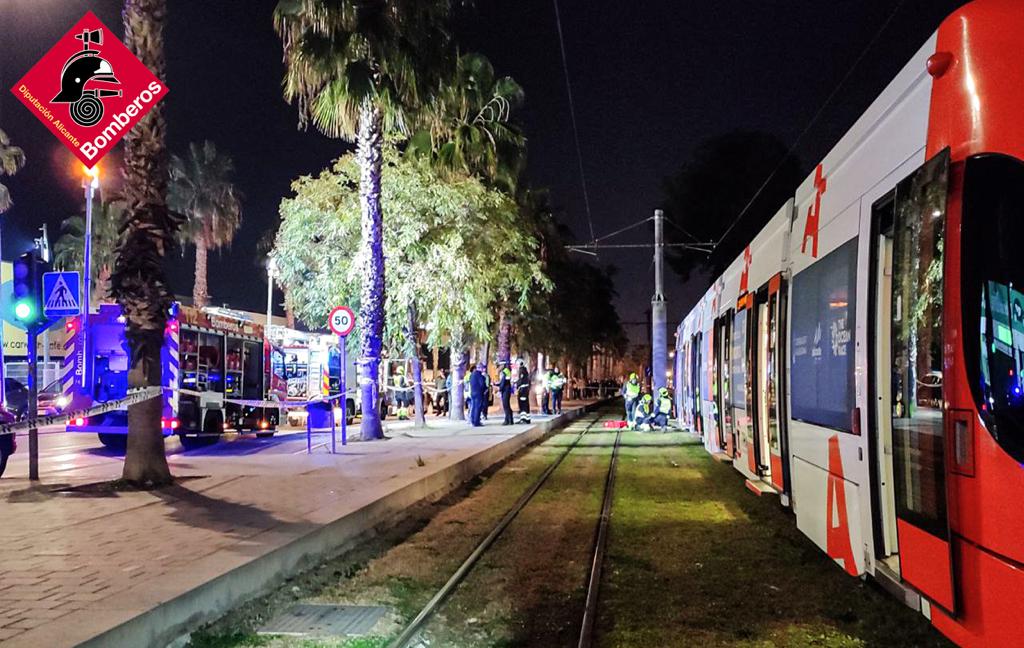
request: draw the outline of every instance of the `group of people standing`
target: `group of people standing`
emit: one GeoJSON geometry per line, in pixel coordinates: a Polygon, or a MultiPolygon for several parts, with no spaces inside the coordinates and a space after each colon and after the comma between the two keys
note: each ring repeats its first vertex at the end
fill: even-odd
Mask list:
{"type": "Polygon", "coordinates": [[[632,372],[623,386],[622,393],[625,403],[626,422],[629,429],[637,429],[648,431],[656,427],[665,430],[668,426],[668,422],[672,418],[673,402],[667,387],[661,387],[658,391],[657,400],[651,392],[645,392],[637,374],[632,372]]]}
{"type": "MultiPolygon", "coordinates": [[[[495,388],[500,398],[504,415],[503,425],[531,423],[531,409],[530,394],[533,380],[524,360],[520,359],[513,363],[509,361],[500,362],[495,388]],[[518,415],[513,409],[518,403],[518,415]]],[[[465,404],[472,425],[479,426],[487,416],[492,386],[491,378],[484,363],[471,366],[463,381],[465,404]]],[[[567,378],[555,367],[543,373],[539,397],[542,413],[548,415],[561,414],[567,378]]],[[[435,379],[433,400],[435,415],[445,415],[449,411],[452,379],[447,370],[442,370],[435,379]]]]}

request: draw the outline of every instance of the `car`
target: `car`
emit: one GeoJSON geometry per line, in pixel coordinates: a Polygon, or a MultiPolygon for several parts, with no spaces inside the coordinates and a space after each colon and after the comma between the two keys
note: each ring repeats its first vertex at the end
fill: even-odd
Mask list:
{"type": "MultiPolygon", "coordinates": [[[[17,450],[16,436],[12,434],[0,435],[0,476],[2,476],[5,470],[8,458],[17,450]]],[[[16,416],[9,410],[0,405],[0,424],[6,425],[16,422],[16,416]]]]}

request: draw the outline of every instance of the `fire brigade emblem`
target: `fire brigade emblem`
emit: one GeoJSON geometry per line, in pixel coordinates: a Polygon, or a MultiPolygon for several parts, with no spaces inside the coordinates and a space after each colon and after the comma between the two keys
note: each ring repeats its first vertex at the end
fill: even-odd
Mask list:
{"type": "Polygon", "coordinates": [[[77,125],[89,127],[99,123],[104,114],[103,99],[110,97],[120,97],[123,92],[119,89],[109,89],[102,84],[121,84],[115,76],[111,64],[100,55],[100,50],[90,47],[94,44],[98,47],[103,45],[103,30],[85,30],[74,37],[83,42],[83,50],[72,55],[63,66],[60,77],[60,91],[50,102],[70,104],[70,116],[77,125]]]}
{"type": "Polygon", "coordinates": [[[116,146],[119,141],[163,99],[169,89],[92,13],[88,11],[10,90],[33,115],[65,145],[86,167],[91,168],[116,146]]]}

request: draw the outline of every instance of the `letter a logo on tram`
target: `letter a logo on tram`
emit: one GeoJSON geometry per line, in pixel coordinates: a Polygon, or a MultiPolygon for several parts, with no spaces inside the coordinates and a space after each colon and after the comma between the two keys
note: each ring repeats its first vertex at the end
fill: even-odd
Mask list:
{"type": "Polygon", "coordinates": [[[119,142],[167,93],[167,89],[92,12],[88,12],[10,90],[86,167],[91,168],[119,142]]]}

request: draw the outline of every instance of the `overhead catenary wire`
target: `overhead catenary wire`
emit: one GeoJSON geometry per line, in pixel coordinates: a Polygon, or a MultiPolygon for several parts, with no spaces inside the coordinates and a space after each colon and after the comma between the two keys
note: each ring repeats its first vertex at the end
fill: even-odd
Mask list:
{"type": "Polygon", "coordinates": [[[766,179],[715,244],[715,247],[719,246],[737,225],[779,171],[826,109],[837,95],[884,32],[892,22],[907,0],[899,0],[896,6],[857,58],[849,68],[838,84],[795,140],[766,179]]]}
{"type": "Polygon", "coordinates": [[[563,68],[568,98],[571,119],[578,162],[585,208],[591,241],[596,241],[590,204],[588,186],[583,159],[573,93],[567,60],[566,50],[558,0],[553,0],[563,68]]]}

